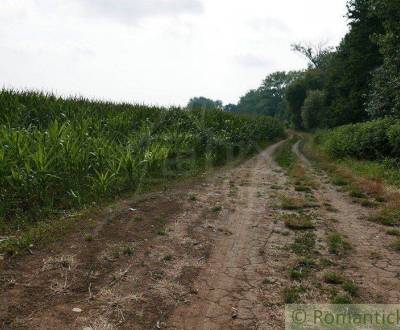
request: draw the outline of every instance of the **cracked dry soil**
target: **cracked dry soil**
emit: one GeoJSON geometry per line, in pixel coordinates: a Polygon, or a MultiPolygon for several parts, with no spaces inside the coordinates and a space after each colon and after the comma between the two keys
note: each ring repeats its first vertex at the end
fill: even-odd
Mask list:
{"type": "MultiPolygon", "coordinates": [[[[120,201],[111,207],[100,210],[87,219],[89,225],[81,226],[56,243],[41,250],[33,251],[34,255],[0,261],[0,329],[262,329],[280,329],[284,327],[283,317],[284,307],[282,291],[293,282],[288,275],[288,269],[297,258],[288,248],[297,234],[286,229],[280,217],[284,211],[278,206],[280,193],[300,197],[303,193],[295,191],[289,177],[272,161],[272,154],[280,142],[233,168],[219,170],[212,175],[181,184],[164,192],[158,192],[120,201]],[[90,241],[84,238],[89,232],[94,237],[90,241]]],[[[325,239],[327,234],[333,230],[342,232],[353,244],[352,252],[344,258],[336,260],[332,267],[352,278],[360,287],[359,298],[366,302],[398,302],[400,289],[398,275],[400,262],[399,255],[386,247],[383,228],[362,219],[368,211],[354,204],[325,181],[325,176],[314,171],[295,144],[294,152],[298,154],[308,172],[319,185],[313,196],[320,205],[328,200],[339,211],[333,214],[319,207],[311,211],[316,220],[316,233],[320,256],[328,255],[325,239]],[[371,257],[372,252],[379,252],[381,258],[371,257]],[[327,217],[337,219],[327,222],[327,217]]],[[[327,294],[314,284],[322,279],[320,273],[316,272],[302,284],[308,289],[302,296],[302,301],[312,303],[329,301],[327,294]]]]}

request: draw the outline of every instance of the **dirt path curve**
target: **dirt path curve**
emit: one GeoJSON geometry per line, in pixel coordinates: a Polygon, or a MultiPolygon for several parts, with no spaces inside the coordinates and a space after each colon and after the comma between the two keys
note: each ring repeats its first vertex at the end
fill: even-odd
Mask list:
{"type": "Polygon", "coordinates": [[[325,217],[331,220],[329,224],[331,230],[343,234],[352,245],[352,249],[351,253],[341,265],[341,269],[346,275],[357,283],[361,289],[361,298],[364,303],[387,303],[398,304],[400,301],[400,255],[390,247],[390,239],[386,233],[387,227],[372,222],[367,219],[372,210],[356,203],[348,196],[341,192],[327,180],[327,176],[313,170],[310,162],[302,152],[300,148],[301,141],[298,141],[293,147],[293,151],[298,157],[313,174],[319,186],[316,197],[321,203],[327,202],[332,205],[334,212],[326,212],[325,217]]]}

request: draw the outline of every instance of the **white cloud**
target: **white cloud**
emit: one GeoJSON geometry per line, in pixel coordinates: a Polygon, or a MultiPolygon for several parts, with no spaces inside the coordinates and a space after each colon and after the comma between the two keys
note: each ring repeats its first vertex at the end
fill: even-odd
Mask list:
{"type": "Polygon", "coordinates": [[[133,101],[162,104],[185,104],[190,97],[201,95],[233,103],[249,89],[256,88],[267,74],[277,70],[297,69],[306,65],[305,60],[290,51],[290,44],[297,41],[328,39],[333,44],[337,44],[346,31],[346,22],[344,18],[346,0],[309,0],[305,1],[289,0],[272,1],[258,0],[241,1],[237,0],[131,0],[95,0],[1,0],[0,8],[0,85],[54,90],[62,94],[78,94],[106,99],[133,101]]]}
{"type": "Polygon", "coordinates": [[[74,0],[82,6],[86,14],[93,17],[108,18],[126,24],[132,24],[143,18],[158,16],[174,16],[187,13],[192,14],[197,14],[201,13],[203,8],[201,1],[197,0],[121,0],[117,1],[113,0],[74,0]]]}

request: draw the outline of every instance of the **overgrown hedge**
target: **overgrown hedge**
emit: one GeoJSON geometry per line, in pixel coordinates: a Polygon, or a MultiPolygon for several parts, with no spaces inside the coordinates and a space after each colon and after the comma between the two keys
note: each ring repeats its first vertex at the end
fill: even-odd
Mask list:
{"type": "Polygon", "coordinates": [[[362,159],[373,160],[387,158],[400,158],[400,119],[385,118],[377,120],[342,126],[329,130],[320,131],[316,133],[314,140],[323,150],[333,157],[352,157],[362,159]]]}

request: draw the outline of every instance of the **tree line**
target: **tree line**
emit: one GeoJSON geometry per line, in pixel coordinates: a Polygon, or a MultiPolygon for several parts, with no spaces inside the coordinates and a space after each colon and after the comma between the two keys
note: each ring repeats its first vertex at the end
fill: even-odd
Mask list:
{"type": "Polygon", "coordinates": [[[347,15],[349,30],[336,48],[330,48],[323,45],[299,44],[292,45],[293,50],[302,54],[308,59],[308,68],[304,70],[285,72],[275,72],[267,76],[260,86],[241,97],[237,105],[230,104],[223,107],[219,100],[216,107],[232,112],[268,115],[279,118],[291,126],[300,129],[313,130],[319,128],[329,128],[388,116],[395,117],[400,116],[400,0],[350,0],[347,4],[347,15]]]}

